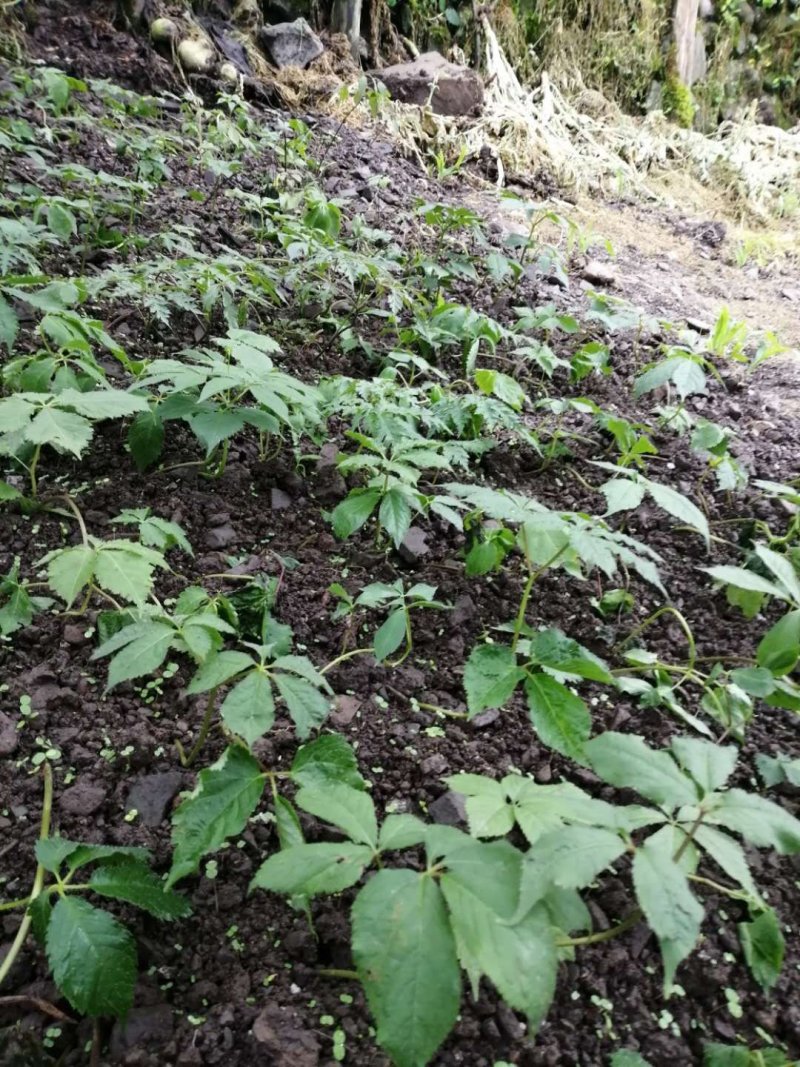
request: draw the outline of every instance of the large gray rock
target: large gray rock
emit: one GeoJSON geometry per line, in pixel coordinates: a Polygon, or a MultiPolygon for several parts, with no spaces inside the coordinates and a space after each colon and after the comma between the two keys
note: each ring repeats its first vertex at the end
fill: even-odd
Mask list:
{"type": "Polygon", "coordinates": [[[323,53],[324,47],[319,37],[315,34],[306,20],[301,17],[292,22],[286,22],[263,27],[259,35],[259,43],[272,64],[278,68],[291,67],[305,68],[313,60],[323,53]]]}
{"type": "Polygon", "coordinates": [[[437,52],[428,52],[409,62],[391,66],[375,73],[375,77],[382,81],[393,98],[402,102],[422,106],[430,101],[433,111],[439,114],[451,116],[461,116],[466,115],[481,107],[483,102],[483,84],[478,74],[469,68],[451,63],[437,52]]]}

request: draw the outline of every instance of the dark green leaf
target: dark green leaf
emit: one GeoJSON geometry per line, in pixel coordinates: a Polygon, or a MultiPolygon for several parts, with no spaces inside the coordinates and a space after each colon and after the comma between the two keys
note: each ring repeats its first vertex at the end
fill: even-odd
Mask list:
{"type": "Polygon", "coordinates": [[[194,793],[185,798],[174,814],[172,835],[174,847],[173,861],[166,884],[168,889],[182,878],[196,870],[203,855],[218,848],[224,840],[241,832],[260,800],[264,786],[264,777],[256,760],[242,746],[231,746],[214,765],[200,772],[194,793]]]}
{"type": "Polygon", "coordinates": [[[377,846],[378,834],[374,804],[370,796],[362,790],[357,790],[345,785],[330,783],[318,788],[308,787],[301,788],[295,798],[298,807],[339,828],[356,843],[369,845],[374,848],[377,846]]]}
{"type": "Polygon", "coordinates": [[[136,467],[139,471],[143,471],[157,460],[161,454],[164,440],[164,425],[156,408],[140,412],[131,423],[128,432],[127,442],[136,467]]]}
{"type": "Polygon", "coordinates": [[[352,748],[344,738],[337,734],[325,734],[301,747],[295,756],[291,769],[291,777],[298,785],[320,787],[332,783],[340,783],[356,789],[365,789],[365,782],[359,772],[356,758],[352,748]]]}
{"type": "Polygon", "coordinates": [[[605,781],[615,786],[633,789],[643,796],[657,803],[675,807],[695,804],[698,799],[697,789],[667,752],[651,749],[640,736],[609,731],[602,734],[588,742],[585,747],[586,756],[596,773],[605,781]]]}
{"type": "Polygon", "coordinates": [[[584,747],[591,733],[591,717],[585,703],[561,683],[544,673],[529,673],[524,681],[531,720],[539,737],[544,744],[579,762],[585,762],[584,747]]]}
{"type": "Polygon", "coordinates": [[[470,719],[487,708],[502,707],[510,697],[519,681],[524,677],[525,672],[518,667],[515,653],[506,645],[477,645],[473,650],[464,668],[464,686],[467,698],[468,712],[470,719]]]}
{"type": "Polygon", "coordinates": [[[346,539],[359,529],[368,519],[376,507],[381,495],[379,489],[368,489],[366,490],[354,490],[339,504],[334,509],[331,516],[335,535],[340,539],[346,539]]]}
{"type": "Polygon", "coordinates": [[[785,947],[783,935],[775,912],[770,908],[763,912],[749,922],[739,924],[738,929],[745,958],[753,977],[766,992],[777,982],[782,969],[785,947]]]}
{"type": "Polygon", "coordinates": [[[220,708],[220,714],[223,720],[230,729],[250,745],[269,731],[274,723],[274,701],[270,679],[264,671],[259,668],[254,668],[241,679],[227,694],[220,708]]]}
{"type": "Polygon", "coordinates": [[[126,929],[111,916],[77,897],[67,896],[56,902],[47,930],[46,947],[48,961],[58,988],[77,1011],[93,1016],[125,1017],[131,1007],[136,979],[136,951],[134,939],[126,929]]]}
{"type": "Polygon", "coordinates": [[[163,880],[145,865],[129,858],[104,864],[93,872],[89,882],[92,891],[100,895],[132,904],[163,920],[182,918],[190,914],[191,908],[187,900],[178,894],[165,889],[163,880]]]}
{"type": "Polygon", "coordinates": [[[272,677],[286,705],[300,739],[305,740],[313,730],[319,727],[328,716],[332,701],[310,682],[299,676],[275,671],[272,677]]]}
{"type": "Polygon", "coordinates": [[[402,607],[392,612],[376,632],[372,642],[376,661],[380,663],[397,650],[406,636],[406,609],[402,607]]]}

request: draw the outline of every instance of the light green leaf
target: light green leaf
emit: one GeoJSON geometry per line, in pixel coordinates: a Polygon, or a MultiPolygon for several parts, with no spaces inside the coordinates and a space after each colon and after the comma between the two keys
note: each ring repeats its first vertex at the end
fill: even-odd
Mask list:
{"type": "Polygon", "coordinates": [[[380,829],[379,842],[379,850],[388,851],[408,848],[422,843],[425,839],[428,829],[427,825],[415,816],[408,814],[387,815],[380,829]]]}
{"type": "Polygon", "coordinates": [[[411,508],[404,494],[398,488],[392,488],[384,495],[380,505],[379,514],[379,521],[381,525],[388,533],[396,548],[401,544],[411,524],[411,508]]]}
{"type": "Polygon", "coordinates": [[[339,828],[356,843],[377,847],[378,833],[374,804],[370,796],[362,790],[357,790],[345,785],[332,783],[318,788],[306,786],[300,789],[295,799],[297,806],[315,816],[339,828]]]}
{"type": "Polygon", "coordinates": [[[527,863],[543,870],[549,881],[562,888],[582,888],[588,885],[626,851],[626,843],[619,834],[606,829],[574,825],[562,827],[539,838],[526,857],[527,863]]]}
{"type": "Polygon", "coordinates": [[[57,202],[51,202],[47,208],[47,219],[50,230],[62,240],[67,240],[77,233],[77,221],[73,213],[65,206],[57,202]]]}
{"type": "Polygon", "coordinates": [[[467,698],[468,714],[472,718],[487,708],[502,707],[510,697],[519,681],[524,677],[525,672],[518,667],[515,653],[508,646],[484,644],[474,647],[464,668],[464,686],[467,698]]]}
{"type": "Polygon", "coordinates": [[[292,764],[290,773],[293,781],[300,786],[322,787],[330,783],[340,783],[362,791],[365,787],[365,782],[359,772],[355,753],[347,741],[340,734],[323,734],[300,748],[296,754],[292,764]]]}
{"type": "Polygon", "coordinates": [[[93,872],[89,882],[92,891],[102,896],[132,904],[163,920],[182,918],[190,914],[191,908],[187,900],[178,894],[165,889],[163,880],[142,863],[130,858],[126,858],[101,866],[93,872]]]}
{"type": "Polygon", "coordinates": [[[630,788],[656,803],[672,807],[696,804],[698,799],[697,789],[688,777],[684,775],[667,751],[651,749],[640,736],[608,731],[588,742],[585,747],[585,754],[596,773],[605,781],[618,787],[630,788]]]}
{"type": "Polygon", "coordinates": [[[526,1014],[531,1034],[535,1033],[548,1010],[554,995],[558,962],[550,920],[544,908],[534,908],[521,920],[512,924],[490,907],[464,884],[450,874],[441,877],[441,888],[447,903],[460,962],[471,977],[474,997],[478,996],[478,980],[481,975],[487,976],[509,1006],[526,1014]]]}
{"type": "Polygon", "coordinates": [[[651,1063],[634,1050],[622,1049],[613,1054],[610,1061],[610,1067],[652,1067],[651,1063]]]}
{"type": "Polygon", "coordinates": [[[255,662],[249,654],[233,650],[223,650],[212,657],[201,666],[193,677],[187,689],[189,696],[209,691],[222,685],[237,675],[253,667],[255,662]]]}
{"type": "Polygon", "coordinates": [[[275,672],[272,677],[295,725],[298,737],[302,740],[307,739],[312,730],[318,728],[328,716],[331,705],[331,699],[304,678],[291,674],[275,672]]]}
{"type": "Polygon", "coordinates": [[[764,545],[755,545],[755,553],[772,572],[786,591],[788,598],[792,600],[796,606],[800,607],[800,580],[790,559],[778,553],[764,545]]]}
{"type": "Polygon", "coordinates": [[[0,292],[0,341],[4,344],[9,355],[12,354],[19,327],[19,320],[14,310],[10,304],[0,292]]]}
{"type": "Polygon", "coordinates": [[[715,791],[724,785],[734,770],[738,756],[738,749],[734,746],[722,746],[715,743],[691,737],[678,737],[673,739],[670,745],[671,750],[681,767],[690,774],[705,794],[715,791]]]}
{"type": "Polygon", "coordinates": [[[44,407],[36,414],[27,427],[24,434],[26,440],[34,444],[46,444],[61,450],[68,451],[79,457],[92,438],[93,432],[91,424],[82,416],[53,407],[44,407]]]}
{"type": "MultiPolygon", "coordinates": [[[[145,602],[152,589],[154,564],[151,558],[146,558],[123,547],[116,547],[112,541],[98,547],[95,568],[95,578],[98,585],[130,603],[141,604],[145,602]]],[[[156,558],[164,559],[158,553],[156,558]]]]}
{"type": "Polygon", "coordinates": [[[591,733],[591,718],[587,707],[583,700],[571,692],[566,686],[544,673],[529,673],[524,682],[531,720],[539,737],[544,744],[562,754],[579,762],[585,762],[584,747],[591,733]]]}
{"type": "Polygon", "coordinates": [[[292,895],[300,894],[308,896],[341,892],[356,883],[374,856],[369,846],[347,842],[337,843],[304,843],[283,849],[269,857],[261,866],[254,876],[250,888],[260,888],[274,892],[292,895]]]}
{"type": "Polygon", "coordinates": [[[366,490],[354,490],[334,508],[331,516],[335,536],[340,539],[346,539],[363,526],[374,510],[381,496],[380,489],[368,489],[366,490]]]}
{"type": "Polygon", "coordinates": [[[304,833],[296,810],[292,804],[284,797],[277,795],[274,800],[276,827],[281,849],[284,850],[305,843],[304,833]]]}
{"type": "Polygon", "coordinates": [[[183,800],[174,815],[172,837],[174,848],[172,865],[166,884],[166,889],[196,870],[203,855],[218,848],[225,839],[241,832],[260,800],[264,786],[264,776],[257,761],[239,745],[228,748],[214,765],[200,772],[195,790],[183,800]]]}
{"type": "Polygon", "coordinates": [[[71,606],[79,594],[92,579],[97,559],[97,551],[89,546],[81,545],[57,551],[51,555],[48,565],[48,583],[51,589],[66,602],[67,607],[71,606]]]}
{"type": "MultiPolygon", "coordinates": [[[[175,637],[175,630],[165,623],[152,620],[138,624],[139,635],[127,643],[124,648],[115,655],[109,665],[107,691],[125,681],[151,674],[161,666],[175,637]]],[[[121,630],[120,637],[125,632],[121,630]]]]}
{"type": "Polygon", "coordinates": [[[556,628],[550,628],[543,631],[537,632],[531,642],[530,650],[531,658],[538,664],[560,672],[611,685],[614,680],[610,673],[606,664],[598,657],[556,628]]]}
{"type": "Polygon", "coordinates": [[[220,715],[228,727],[251,746],[258,739],[270,730],[274,721],[274,701],[270,679],[260,668],[254,668],[241,679],[227,694],[220,708],[220,715]]]}
{"type": "Polygon", "coordinates": [[[94,421],[119,418],[139,412],[148,411],[148,403],[145,397],[114,388],[106,388],[86,392],[70,389],[63,390],[57,397],[59,406],[68,407],[75,410],[78,414],[94,421]]]}
{"type": "Polygon", "coordinates": [[[715,807],[706,817],[708,822],[723,826],[741,835],[749,842],[759,847],[772,847],[782,854],[792,854],[800,851],[800,821],[779,805],[760,796],[748,793],[740,789],[732,789],[720,795],[715,807]]]}
{"type": "Polygon", "coordinates": [[[776,688],[775,679],[771,671],[763,667],[738,668],[729,673],[732,682],[751,696],[762,698],[770,695],[776,688]]]}
{"type": "Polygon", "coordinates": [[[389,1053],[397,1067],[425,1067],[455,1023],[460,1005],[461,983],[455,944],[441,892],[433,878],[405,869],[378,871],[358,894],[352,910],[352,951],[377,1028],[377,1040],[389,1053]]]}
{"type": "Polygon", "coordinates": [[[665,975],[664,987],[667,992],[671,988],[676,967],[696,946],[704,913],[703,907],[691,892],[686,875],[679,864],[674,861],[671,854],[672,835],[658,832],[636,849],[633,862],[633,878],[637,899],[650,926],[656,934],[662,947],[665,975]]]}
{"type": "Polygon", "coordinates": [[[600,487],[602,492],[606,499],[607,507],[605,514],[609,516],[624,510],[636,509],[641,503],[645,495],[645,487],[637,481],[625,478],[614,478],[600,487]]]}
{"type": "Polygon", "coordinates": [[[702,824],[695,829],[694,841],[703,848],[722,871],[756,900],[760,899],[759,894],[751,875],[744,850],[739,842],[725,833],[710,826],[702,824]]]}
{"type": "Polygon", "coordinates": [[[753,976],[760,986],[767,992],[776,983],[782,970],[785,948],[785,941],[774,909],[768,908],[751,921],[739,924],[738,928],[740,939],[747,964],[753,976]]]}
{"type": "Polygon", "coordinates": [[[373,649],[376,661],[380,663],[397,650],[402,643],[406,636],[406,609],[402,607],[392,612],[376,632],[373,639],[373,649]]]}
{"type": "Polygon", "coordinates": [[[78,897],[68,896],[60,898],[54,908],[47,928],[46,943],[47,958],[58,988],[77,1011],[94,1017],[104,1015],[125,1018],[132,1004],[137,967],[135,942],[130,933],[110,915],[78,897]]]}
{"type": "Polygon", "coordinates": [[[693,502],[673,488],[647,479],[646,486],[655,503],[681,522],[685,523],[690,526],[703,536],[707,545],[710,544],[710,532],[707,519],[703,513],[693,502]]]}
{"type": "Polygon", "coordinates": [[[738,589],[766,594],[784,599],[783,591],[774,583],[751,571],[738,567],[726,565],[721,565],[708,568],[701,568],[715,580],[724,584],[733,586],[738,589]]]}

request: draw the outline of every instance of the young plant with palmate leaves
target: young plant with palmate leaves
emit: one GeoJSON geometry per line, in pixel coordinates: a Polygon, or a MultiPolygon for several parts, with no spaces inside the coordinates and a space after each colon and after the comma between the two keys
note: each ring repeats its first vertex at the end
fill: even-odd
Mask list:
{"type": "Polygon", "coordinates": [[[281,440],[287,431],[296,438],[318,425],[318,397],[315,389],[274,366],[271,356],[280,351],[278,344],[270,337],[242,329],[230,329],[227,337],[215,339],[218,349],[190,349],[181,354],[183,358],[156,360],[149,363],[137,383],[139,388],[158,387],[158,395],[150,407],[131,424],[128,441],[131,452],[138,467],[143,470],[157,459],[163,447],[164,423],[175,418],[185,421],[205,449],[207,466],[219,474],[225,468],[230,439],[248,425],[259,431],[262,455],[271,437],[281,440]]]}
{"type": "Polygon", "coordinates": [[[390,611],[387,617],[373,636],[373,650],[376,661],[380,664],[405,644],[402,655],[389,666],[397,666],[405,660],[412,651],[413,643],[411,621],[411,613],[423,609],[445,609],[450,606],[435,599],[437,587],[424,583],[417,583],[405,590],[402,578],[393,583],[373,583],[366,587],[354,599],[340,583],[334,583],[328,589],[339,601],[333,615],[333,620],[353,616],[362,608],[377,608],[390,611]]]}
{"type": "Polygon", "coordinates": [[[419,484],[427,471],[452,470],[455,465],[466,466],[470,456],[484,452],[492,445],[482,441],[442,441],[412,435],[393,441],[382,442],[351,430],[345,435],[360,447],[356,453],[342,456],[337,462],[338,469],[345,474],[357,473],[366,479],[366,485],[352,489],[348,495],[330,514],[335,536],[345,540],[358,530],[374,515],[376,519],[376,542],[380,542],[381,533],[385,531],[396,547],[401,544],[411,525],[414,514],[425,514],[430,511],[443,517],[449,522],[459,526],[458,503],[438,494],[429,494],[419,484]]]}
{"type": "Polygon", "coordinates": [[[498,781],[465,773],[446,780],[450,788],[464,794],[471,837],[454,828],[426,824],[412,815],[388,815],[379,828],[373,801],[363,789],[331,781],[301,788],[294,801],[299,808],[333,825],[346,839],[335,843],[294,841],[261,864],[252,887],[306,899],[354,887],[374,864],[378,869],[356,895],[351,911],[353,961],[377,1024],[377,1038],[399,1067],[425,1067],[457,1020],[461,997],[461,967],[466,971],[475,998],[481,977],[487,977],[511,1007],[526,1014],[533,1033],[545,1017],[555,992],[558,960],[583,945],[609,940],[645,920],[659,939],[664,963],[664,995],[671,995],[676,969],[697,944],[705,909],[692,890],[708,886],[742,907],[747,917],[738,925],[744,955],[756,980],[767,990],[778,978],[784,952],[779,920],[755,887],[743,848],[729,830],[755,845],[786,853],[800,852],[800,821],[762,797],[726,787],[738,751],[690,738],[676,738],[668,750],[650,749],[640,736],[603,733],[586,746],[589,765],[608,784],[636,791],[652,803],[619,805],[596,799],[568,782],[546,787],[515,774],[498,781]],[[635,906],[616,927],[591,934],[591,916],[579,893],[626,855],[632,859],[635,906]],[[422,866],[388,867],[387,852],[424,848],[422,866]],[[715,865],[732,885],[718,882],[698,872],[701,862],[715,865]],[[525,852],[502,839],[517,826],[530,847],[525,852]]]}
{"type": "Polygon", "coordinates": [[[25,944],[30,929],[44,949],[55,985],[76,1011],[92,1016],[110,1016],[125,1019],[132,1005],[137,975],[136,941],[130,931],[109,912],[90,903],[88,896],[132,905],[163,921],[176,920],[190,915],[189,901],[166,887],[162,878],[150,869],[150,852],[143,848],[75,842],[58,836],[48,837],[52,802],[52,780],[49,765],[45,764],[45,790],[41,836],[35,847],[37,866],[31,893],[25,898],[0,904],[0,910],[25,909],[25,914],[13,943],[0,966],[0,987],[25,944]]]}

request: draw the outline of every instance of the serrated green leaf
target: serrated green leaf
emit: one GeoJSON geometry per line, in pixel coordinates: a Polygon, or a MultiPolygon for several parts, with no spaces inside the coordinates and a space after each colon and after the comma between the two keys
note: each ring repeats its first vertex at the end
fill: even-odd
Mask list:
{"type": "Polygon", "coordinates": [[[366,490],[354,490],[334,508],[331,517],[335,536],[340,539],[346,539],[363,526],[375,509],[381,496],[380,489],[368,489],[366,490]]]}
{"type": "Polygon", "coordinates": [[[715,743],[691,737],[677,737],[672,740],[670,747],[680,766],[689,773],[704,793],[710,793],[722,787],[733,772],[738,756],[738,749],[734,746],[722,746],[715,743]]]}
{"type": "Polygon", "coordinates": [[[137,468],[140,472],[145,470],[157,460],[162,452],[165,434],[164,424],[156,408],[140,412],[131,423],[128,430],[127,441],[132,457],[137,468]]]}
{"type": "Polygon", "coordinates": [[[658,937],[664,960],[665,992],[671,988],[676,967],[696,946],[705,909],[691,892],[686,874],[671,855],[672,835],[659,831],[637,848],[633,861],[633,878],[637,899],[650,926],[658,937]]]}
{"type": "Polygon", "coordinates": [[[92,891],[98,895],[129,903],[163,920],[182,918],[190,914],[191,908],[187,900],[178,894],[165,889],[163,880],[144,864],[133,859],[127,858],[104,864],[93,872],[89,882],[92,891]]]}
{"type": "Polygon", "coordinates": [[[585,747],[585,754],[596,773],[605,781],[618,787],[630,788],[652,801],[672,807],[696,804],[698,797],[696,788],[666,751],[651,749],[640,736],[608,731],[588,742],[585,747]]]}
{"type": "Polygon", "coordinates": [[[759,847],[772,847],[782,854],[792,854],[800,851],[800,821],[779,805],[760,796],[748,793],[740,789],[732,789],[720,795],[716,805],[706,818],[712,824],[721,825],[741,835],[749,842],[759,847]]]}
{"type": "Polygon", "coordinates": [[[754,978],[766,992],[777,982],[782,970],[785,948],[785,941],[776,915],[773,909],[769,908],[758,915],[755,919],[738,925],[739,936],[747,964],[754,978]]]}
{"type": "Polygon", "coordinates": [[[406,609],[402,607],[392,612],[376,632],[373,639],[373,649],[376,662],[381,663],[399,648],[406,636],[406,609]]]}
{"type": "Polygon", "coordinates": [[[276,671],[272,676],[296,729],[298,737],[302,740],[307,739],[311,731],[321,726],[330,712],[331,699],[303,677],[276,671]]]}
{"type": "Polygon", "coordinates": [[[777,677],[781,677],[792,671],[800,658],[800,608],[789,612],[770,628],[759,643],[756,653],[757,664],[769,670],[777,677]]]}
{"type": "Polygon", "coordinates": [[[274,722],[274,699],[270,679],[264,671],[255,667],[241,679],[227,694],[220,708],[220,715],[227,726],[250,746],[270,730],[274,722]]]}
{"type": "Polygon", "coordinates": [[[732,682],[751,696],[762,698],[770,695],[776,688],[775,679],[771,671],[763,667],[755,667],[751,668],[741,668],[731,671],[730,676],[732,682]]]}
{"type": "Polygon", "coordinates": [[[299,808],[339,828],[356,843],[368,845],[373,848],[377,847],[378,833],[374,804],[368,793],[340,784],[332,783],[321,787],[305,786],[298,791],[295,801],[299,808]]]}
{"type": "Polygon", "coordinates": [[[223,650],[212,657],[198,669],[187,688],[187,694],[193,695],[209,691],[223,685],[234,677],[255,666],[255,662],[249,654],[233,650],[223,650]]]}
{"type": "Polygon", "coordinates": [[[276,825],[280,846],[284,850],[299,845],[305,844],[305,839],[299,817],[293,805],[284,797],[277,795],[274,799],[276,825]]]}
{"type": "Polygon", "coordinates": [[[318,688],[330,691],[330,687],[325,678],[307,657],[289,654],[280,656],[271,663],[271,668],[290,672],[303,678],[318,688]]]}
{"type": "Polygon", "coordinates": [[[377,1028],[377,1041],[387,1050],[397,1067],[425,1067],[456,1021],[461,997],[461,983],[455,945],[441,891],[432,878],[403,869],[378,871],[358,894],[352,910],[352,951],[377,1028]]]}
{"type": "Polygon", "coordinates": [[[70,452],[77,457],[81,455],[93,436],[93,430],[89,421],[82,416],[75,413],[49,406],[41,409],[33,418],[23,432],[26,440],[33,444],[49,445],[57,449],[70,452]]]}
{"type": "Polygon", "coordinates": [[[97,557],[97,551],[89,546],[81,545],[58,551],[52,555],[48,564],[48,583],[51,589],[64,600],[68,608],[73,604],[78,595],[93,578],[97,557]]]}
{"type": "Polygon", "coordinates": [[[379,514],[379,522],[389,535],[396,548],[400,545],[409,529],[412,515],[410,506],[404,494],[398,488],[392,488],[384,495],[380,505],[379,514]]]}
{"type": "Polygon", "coordinates": [[[137,967],[135,942],[130,933],[109,914],[94,907],[84,900],[73,896],[59,898],[54,908],[47,928],[46,943],[47,957],[56,985],[73,1007],[83,1014],[94,1016],[106,1015],[125,1018],[132,1004],[137,967]]]}
{"type": "Polygon", "coordinates": [[[259,802],[264,789],[264,776],[257,761],[239,745],[230,747],[214,765],[200,772],[195,790],[184,799],[174,814],[172,837],[174,848],[172,865],[165,887],[170,888],[178,881],[196,870],[203,855],[218,848],[227,838],[240,833],[259,802]]]}
{"type": "Polygon", "coordinates": [[[408,814],[390,814],[385,818],[380,830],[379,839],[379,850],[388,851],[408,848],[423,843],[428,829],[427,825],[415,816],[408,814]]]}
{"type": "Polygon", "coordinates": [[[579,762],[585,762],[584,748],[591,731],[591,717],[584,701],[555,679],[544,673],[529,673],[525,680],[525,688],[531,721],[541,741],[550,748],[579,762]]]}
{"type": "Polygon", "coordinates": [[[355,789],[365,789],[365,782],[359,772],[356,757],[350,744],[338,734],[323,734],[300,748],[295,756],[290,772],[293,780],[299,786],[323,787],[330,783],[340,783],[355,789]]]}
{"type": "Polygon", "coordinates": [[[468,714],[471,719],[487,708],[501,707],[508,700],[525,673],[518,665],[515,653],[507,646],[486,644],[477,646],[472,651],[464,669],[464,686],[467,698],[468,714]]]}
{"type": "Polygon", "coordinates": [[[612,684],[614,680],[605,662],[555,627],[543,631],[537,632],[531,642],[530,649],[531,658],[538,664],[560,672],[603,683],[612,684]]]}
{"type": "Polygon", "coordinates": [[[553,884],[565,889],[582,888],[590,884],[604,870],[612,865],[626,850],[626,843],[619,834],[607,829],[575,825],[568,825],[540,837],[526,857],[528,863],[541,867],[553,884]]]}
{"type": "Polygon", "coordinates": [[[59,393],[57,398],[59,406],[69,407],[86,418],[96,421],[121,418],[139,412],[148,410],[148,403],[145,397],[119,389],[103,388],[87,392],[83,392],[73,389],[66,389],[59,393]]]}
{"type": "MultiPolygon", "coordinates": [[[[164,661],[175,637],[175,630],[167,624],[153,620],[140,624],[140,635],[127,643],[124,648],[113,657],[109,664],[107,691],[125,681],[151,674],[159,668],[164,661]]],[[[120,637],[126,632],[121,631],[120,637]]]]}
{"type": "Polygon", "coordinates": [[[347,841],[339,843],[306,843],[292,846],[270,856],[257,871],[251,883],[251,888],[259,888],[284,894],[313,896],[322,893],[338,893],[354,885],[361,877],[365,868],[373,858],[372,850],[368,846],[347,841]]]}
{"type": "Polygon", "coordinates": [[[124,860],[134,859],[142,863],[149,862],[151,855],[148,849],[138,846],[129,846],[101,844],[79,843],[76,848],[67,858],[67,869],[70,874],[91,863],[100,861],[126,859],[124,860]]]}
{"type": "Polygon", "coordinates": [[[549,918],[544,908],[533,908],[518,922],[511,924],[452,875],[446,874],[441,878],[441,887],[447,904],[460,962],[470,976],[475,998],[478,994],[478,981],[481,975],[487,976],[509,1006],[526,1014],[531,1033],[535,1033],[548,1010],[554,994],[558,961],[549,918]]]}
{"type": "Polygon", "coordinates": [[[716,828],[702,824],[695,829],[694,841],[703,848],[722,871],[755,899],[759,900],[759,894],[751,875],[744,850],[738,841],[716,828]]]}
{"type": "Polygon", "coordinates": [[[645,487],[640,483],[628,478],[616,478],[607,482],[600,487],[602,492],[606,499],[607,508],[605,515],[610,516],[624,510],[636,509],[641,503],[645,495],[645,487]]]}
{"type": "Polygon", "coordinates": [[[783,600],[783,592],[776,584],[747,569],[728,565],[721,565],[708,568],[701,568],[716,581],[750,592],[755,592],[777,597],[783,600]]]}
{"type": "MultiPolygon", "coordinates": [[[[125,547],[117,547],[113,541],[98,546],[95,568],[95,579],[98,585],[130,603],[143,604],[152,590],[154,563],[151,559],[130,551],[125,547]]],[[[163,557],[157,554],[160,558],[163,565],[163,557]]]]}
{"type": "Polygon", "coordinates": [[[0,292],[0,341],[4,344],[9,355],[11,355],[13,351],[19,327],[19,320],[14,310],[9,302],[8,302],[0,292]]]}
{"type": "Polygon", "coordinates": [[[77,233],[77,221],[73,213],[65,206],[57,202],[51,202],[47,208],[47,219],[50,230],[62,240],[67,240],[77,233]]]}
{"type": "Polygon", "coordinates": [[[755,545],[755,553],[772,572],[785,591],[787,598],[794,602],[795,606],[800,606],[800,580],[790,559],[778,553],[764,545],[755,545]]]}
{"type": "Polygon", "coordinates": [[[681,522],[685,523],[701,534],[707,545],[710,544],[710,531],[706,517],[700,509],[685,496],[669,486],[654,482],[648,479],[646,485],[650,495],[656,504],[681,522]]]}
{"type": "Polygon", "coordinates": [[[51,873],[56,873],[69,855],[73,853],[80,847],[79,843],[56,835],[38,840],[35,845],[35,855],[38,863],[47,871],[51,873]]]}

